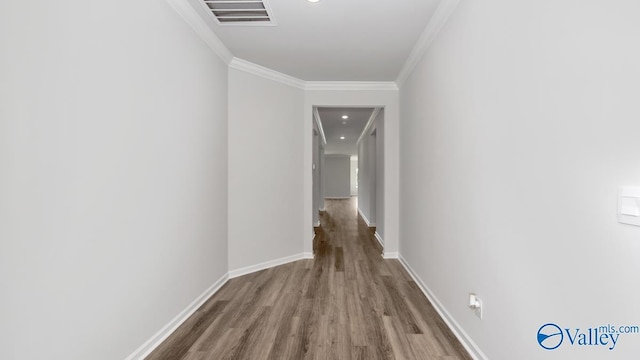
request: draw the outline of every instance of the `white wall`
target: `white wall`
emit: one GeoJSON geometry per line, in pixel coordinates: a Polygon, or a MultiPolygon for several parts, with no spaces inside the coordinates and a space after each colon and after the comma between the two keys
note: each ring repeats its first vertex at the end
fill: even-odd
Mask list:
{"type": "Polygon", "coordinates": [[[320,185],[319,190],[319,196],[318,211],[326,211],[325,202],[325,190],[326,186],[324,181],[320,180],[324,178],[325,166],[325,160],[326,156],[324,146],[321,146],[319,150],[319,181],[320,185]]]}
{"type": "Polygon", "coordinates": [[[0,182],[0,282],[2,289],[0,332],[0,359],[124,359],[227,272],[227,122],[227,66],[212,52],[174,10],[162,1],[141,0],[135,1],[83,2],[64,0],[34,4],[18,0],[0,2],[0,182]]]}
{"type": "Polygon", "coordinates": [[[616,190],[623,185],[640,186],[640,120],[640,51],[638,46],[640,2],[632,1],[551,1],[523,2],[496,1],[463,1],[401,90],[401,254],[457,323],[490,359],[632,359],[640,352],[640,335],[621,335],[614,351],[598,347],[572,347],[565,342],[557,351],[544,351],[535,340],[540,325],[553,321],[563,327],[584,328],[609,324],[632,325],[640,324],[640,288],[635,285],[640,274],[640,228],[616,222],[616,190]],[[484,320],[479,320],[466,306],[468,292],[476,292],[484,302],[484,320]]]}
{"type": "Polygon", "coordinates": [[[351,156],[350,161],[350,194],[353,196],[357,196],[358,192],[357,181],[357,169],[358,163],[357,156],[351,156]]]}
{"type": "MultiPolygon", "coordinates": [[[[389,257],[397,256],[399,231],[399,140],[399,107],[398,90],[379,90],[306,90],[305,95],[304,118],[311,119],[313,106],[368,106],[375,107],[380,106],[385,108],[384,114],[385,118],[384,125],[385,138],[384,145],[384,184],[382,190],[384,194],[384,203],[385,223],[384,232],[380,235],[385,239],[384,256],[389,257]]],[[[310,171],[304,175],[304,229],[311,229],[313,216],[312,193],[312,175],[310,171]]],[[[305,128],[302,132],[304,140],[304,167],[311,169],[312,153],[312,122],[305,122],[305,128]]],[[[311,252],[311,238],[305,238],[303,242],[306,252],[311,252]]]]}
{"type": "Polygon", "coordinates": [[[359,187],[358,206],[359,212],[369,226],[375,226],[378,238],[384,243],[384,210],[385,206],[384,201],[384,148],[385,144],[384,131],[384,109],[380,109],[370,127],[366,129],[364,137],[363,135],[358,144],[359,187]]]}
{"type": "Polygon", "coordinates": [[[375,175],[376,171],[376,142],[375,127],[366,130],[366,134],[362,137],[358,145],[359,190],[358,205],[359,214],[363,217],[368,226],[376,226],[376,179],[375,175]]]}
{"type": "Polygon", "coordinates": [[[350,169],[351,163],[349,155],[325,155],[325,165],[323,174],[325,186],[325,198],[350,198],[350,169]]]}
{"type": "Polygon", "coordinates": [[[313,165],[312,169],[313,173],[313,210],[314,208],[313,221],[314,227],[319,225],[319,221],[320,195],[320,186],[322,181],[320,163],[320,144],[322,141],[317,130],[314,125],[313,146],[313,165]]]}
{"type": "MultiPolygon", "coordinates": [[[[385,140],[385,126],[384,121],[385,115],[385,109],[381,109],[378,113],[374,121],[376,132],[375,140],[376,140],[374,151],[375,151],[375,175],[375,189],[375,196],[375,206],[376,236],[384,245],[385,223],[385,196],[384,198],[385,190],[385,158],[384,154],[385,140]]],[[[397,167],[398,161],[397,160],[396,165],[397,167]]]]}
{"type": "Polygon", "coordinates": [[[306,117],[303,111],[304,90],[231,68],[229,72],[229,267],[233,271],[265,262],[303,253],[301,238],[309,239],[309,235],[312,231],[312,223],[304,227],[303,217],[304,192],[302,181],[303,174],[312,174],[311,157],[309,152],[309,165],[305,166],[302,153],[305,129],[311,142],[311,114],[306,117]]]}
{"type": "Polygon", "coordinates": [[[323,180],[324,178],[324,162],[325,158],[324,149],[324,143],[320,134],[316,121],[312,121],[313,129],[313,165],[312,169],[313,177],[313,226],[320,226],[320,211],[324,211],[325,206],[324,191],[325,185],[323,180]]]}

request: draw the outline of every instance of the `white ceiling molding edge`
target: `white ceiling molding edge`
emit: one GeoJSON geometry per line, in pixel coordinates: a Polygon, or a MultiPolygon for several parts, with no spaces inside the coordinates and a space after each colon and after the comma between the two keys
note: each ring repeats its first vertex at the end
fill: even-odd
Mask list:
{"type": "Polygon", "coordinates": [[[429,21],[427,26],[420,36],[398,76],[395,82],[400,89],[417,64],[422,58],[431,44],[445,24],[460,2],[460,0],[442,0],[429,21]]]}
{"type": "Polygon", "coordinates": [[[229,67],[249,73],[258,76],[271,80],[295,87],[304,90],[305,88],[305,82],[299,79],[276,71],[251,62],[235,57],[230,61],[229,67]]]}
{"type": "Polygon", "coordinates": [[[357,144],[359,144],[364,137],[365,137],[367,133],[373,125],[373,123],[375,120],[378,114],[382,109],[381,107],[375,107],[368,121],[363,130],[356,143],[357,144]]]}
{"type": "Polygon", "coordinates": [[[343,91],[345,90],[360,91],[374,90],[379,91],[397,91],[398,87],[395,82],[389,81],[387,82],[381,81],[307,81],[305,89],[308,90],[316,90],[320,91],[324,90],[343,91]]]}
{"type": "Polygon", "coordinates": [[[313,116],[317,126],[318,130],[319,131],[323,146],[326,146],[327,143],[326,138],[319,113],[317,107],[314,107],[313,112],[313,116]]]}
{"type": "Polygon", "coordinates": [[[344,91],[342,90],[365,91],[370,90],[385,91],[398,91],[398,88],[394,82],[357,81],[305,81],[300,79],[242,59],[234,56],[229,65],[232,68],[243,71],[268,79],[305,90],[344,91]]]}
{"type": "Polygon", "coordinates": [[[185,21],[200,37],[226,64],[230,64],[233,58],[232,54],[224,44],[215,34],[198,13],[188,2],[187,0],[165,0],[185,21]]]}

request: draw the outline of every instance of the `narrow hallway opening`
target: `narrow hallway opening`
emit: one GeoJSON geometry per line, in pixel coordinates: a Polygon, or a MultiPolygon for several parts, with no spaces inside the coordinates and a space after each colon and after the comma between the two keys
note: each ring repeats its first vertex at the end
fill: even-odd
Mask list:
{"type": "Polygon", "coordinates": [[[314,106],[312,124],[313,133],[312,144],[312,203],[314,234],[319,227],[321,218],[325,208],[326,200],[340,200],[358,197],[353,203],[359,215],[382,247],[384,244],[383,236],[384,222],[384,118],[385,114],[384,107],[326,107],[314,106]]]}

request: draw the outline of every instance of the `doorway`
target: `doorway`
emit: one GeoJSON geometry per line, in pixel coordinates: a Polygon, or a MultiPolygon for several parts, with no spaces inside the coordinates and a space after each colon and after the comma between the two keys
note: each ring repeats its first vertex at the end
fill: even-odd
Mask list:
{"type": "Polygon", "coordinates": [[[353,201],[358,215],[369,228],[376,229],[376,238],[383,247],[384,211],[384,188],[384,121],[385,111],[383,107],[326,107],[314,106],[312,126],[313,131],[312,150],[312,194],[313,227],[318,228],[320,219],[320,212],[324,210],[324,199],[347,199],[357,196],[357,201],[353,201]]]}
{"type": "MultiPolygon", "coordinates": [[[[303,157],[304,165],[304,218],[301,229],[305,236],[301,239],[304,253],[311,257],[314,234],[313,230],[314,220],[313,214],[318,208],[313,203],[314,186],[313,157],[313,121],[315,109],[319,107],[343,107],[360,108],[367,107],[380,109],[380,122],[377,127],[376,138],[377,149],[376,158],[381,160],[376,168],[377,177],[376,188],[376,214],[377,238],[383,245],[383,257],[388,258],[398,258],[399,222],[399,170],[400,166],[399,145],[399,103],[398,90],[395,84],[385,82],[362,84],[356,83],[328,83],[310,87],[305,93],[304,118],[305,134],[304,138],[305,148],[303,157]]],[[[319,169],[323,173],[326,178],[325,169],[319,169]]],[[[358,178],[362,177],[359,168],[358,178]]]]}

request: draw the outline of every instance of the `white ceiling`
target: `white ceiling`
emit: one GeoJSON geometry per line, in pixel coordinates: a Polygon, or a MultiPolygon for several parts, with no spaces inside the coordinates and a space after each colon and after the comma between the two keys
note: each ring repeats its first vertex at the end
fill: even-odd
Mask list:
{"type": "Polygon", "coordinates": [[[414,45],[429,21],[440,0],[392,0],[384,1],[362,0],[321,0],[317,3],[311,3],[306,0],[266,0],[271,9],[271,15],[276,22],[276,26],[256,26],[218,25],[211,15],[208,20],[214,31],[234,56],[306,81],[395,81],[414,45]]]}
{"type": "Polygon", "coordinates": [[[318,112],[327,143],[325,146],[325,154],[336,154],[357,155],[357,141],[373,112],[374,108],[352,108],[318,107],[318,112]],[[343,120],[341,115],[348,115],[349,119],[343,120]],[[346,138],[343,140],[339,139],[342,135],[346,138]]]}

